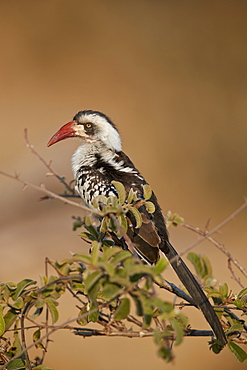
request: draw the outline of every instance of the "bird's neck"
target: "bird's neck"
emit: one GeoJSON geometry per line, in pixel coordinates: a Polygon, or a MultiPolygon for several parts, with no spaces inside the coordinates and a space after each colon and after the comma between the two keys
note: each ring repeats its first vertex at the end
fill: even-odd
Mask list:
{"type": "Polygon", "coordinates": [[[83,167],[92,167],[96,164],[99,159],[104,161],[105,163],[110,162],[116,158],[117,154],[116,152],[106,147],[104,144],[100,143],[84,143],[80,146],[79,146],[75,152],[72,157],[72,168],[74,173],[75,179],[79,170],[83,167]]]}

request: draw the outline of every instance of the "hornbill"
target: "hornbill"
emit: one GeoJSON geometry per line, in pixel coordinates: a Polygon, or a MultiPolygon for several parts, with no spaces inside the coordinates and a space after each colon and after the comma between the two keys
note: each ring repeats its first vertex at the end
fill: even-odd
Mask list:
{"type": "MultiPolygon", "coordinates": [[[[131,188],[142,196],[143,190],[143,185],[148,183],[143,177],[126,154],[122,150],[121,139],[118,131],[114,123],[104,114],[97,111],[85,110],[77,113],[74,117],[72,121],[64,125],[52,136],[47,145],[50,146],[57,142],[70,137],[77,137],[81,139],[82,143],[75,152],[72,158],[72,166],[77,190],[83,200],[88,206],[92,206],[93,199],[99,195],[111,196],[112,195],[117,195],[117,191],[112,182],[113,181],[121,182],[125,188],[127,195],[131,188]]],[[[155,264],[159,258],[159,251],[162,251],[169,261],[181,281],[193,299],[198,308],[200,308],[205,317],[222,347],[226,344],[226,338],[223,329],[215,312],[196,279],[182,259],[169,241],[167,230],[160,206],[153,191],[150,200],[155,205],[155,210],[152,215],[145,213],[146,220],[138,230],[129,230],[129,235],[133,243],[135,249],[138,255],[150,264],[155,264]]],[[[129,227],[130,229],[132,224],[130,221],[129,227]]]]}

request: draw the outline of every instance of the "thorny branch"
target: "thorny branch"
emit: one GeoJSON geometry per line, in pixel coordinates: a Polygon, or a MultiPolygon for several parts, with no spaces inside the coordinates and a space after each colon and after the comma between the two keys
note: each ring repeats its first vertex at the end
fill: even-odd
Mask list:
{"type": "MultiPolygon", "coordinates": [[[[231,273],[234,280],[239,284],[241,288],[244,288],[244,286],[241,282],[240,278],[237,278],[237,277],[232,267],[232,262],[231,258],[228,258],[228,268],[231,273]]],[[[240,267],[242,267],[241,265],[240,267]]]]}
{"type": "Polygon", "coordinates": [[[31,183],[20,178],[19,175],[12,175],[4,171],[0,170],[0,174],[4,176],[8,177],[21,183],[26,187],[28,186],[34,189],[44,193],[52,197],[61,201],[66,204],[79,208],[88,212],[96,214],[103,217],[103,213],[94,209],[90,208],[75,202],[71,201],[48,190],[42,185],[39,186],[31,183]]]}
{"type": "MultiPolygon", "coordinates": [[[[217,232],[218,231],[229,222],[233,219],[241,212],[247,207],[247,198],[245,198],[244,203],[224,220],[214,228],[207,232],[198,231],[198,229],[194,228],[189,225],[183,225],[186,227],[192,229],[192,230],[197,232],[203,236],[195,241],[192,245],[187,248],[181,253],[180,254],[181,256],[188,253],[190,251],[196,246],[200,243],[206,239],[210,240],[210,236],[217,232]]],[[[243,272],[246,277],[247,277],[247,272],[242,269],[241,271],[243,272]]],[[[225,253],[226,255],[226,249],[222,248],[219,248],[225,253]]],[[[230,258],[232,257],[228,251],[227,250],[229,259],[230,258]]]]}
{"type": "MultiPolygon", "coordinates": [[[[233,264],[241,271],[243,275],[247,278],[247,271],[240,264],[235,257],[232,256],[229,251],[225,248],[223,244],[221,244],[215,240],[215,239],[210,236],[211,235],[220,229],[227,222],[223,221],[222,223],[217,226],[209,232],[205,232],[201,230],[200,229],[188,224],[183,224],[184,227],[200,235],[202,235],[202,237],[200,238],[182,253],[180,254],[185,254],[187,250],[188,251],[191,250],[196,245],[202,241],[206,239],[208,240],[216,246],[220,251],[224,253],[233,264]]],[[[239,213],[245,209],[247,205],[247,200],[245,200],[245,202],[234,212],[225,220],[228,222],[232,219],[239,213]]]]}

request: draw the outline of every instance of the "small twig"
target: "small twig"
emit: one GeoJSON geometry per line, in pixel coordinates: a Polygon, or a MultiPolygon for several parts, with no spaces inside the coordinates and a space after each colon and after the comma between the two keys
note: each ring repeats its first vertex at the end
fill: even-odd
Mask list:
{"type": "Polygon", "coordinates": [[[182,290],[175,285],[176,284],[171,283],[164,279],[163,282],[163,284],[159,284],[158,282],[155,282],[159,287],[164,289],[172,293],[188,302],[193,306],[197,307],[193,299],[187,294],[182,290]]]}
{"type": "Polygon", "coordinates": [[[207,233],[207,234],[198,228],[195,227],[188,224],[183,224],[184,227],[195,232],[200,235],[204,235],[203,236],[204,241],[206,239],[213,243],[216,247],[224,253],[242,273],[247,279],[247,272],[240,264],[236,259],[236,258],[231,255],[229,251],[225,248],[223,244],[221,244],[218,242],[207,233]]]}
{"type": "Polygon", "coordinates": [[[26,344],[25,331],[25,326],[24,324],[26,315],[28,311],[32,306],[32,303],[30,302],[28,302],[25,307],[22,313],[20,321],[21,327],[21,339],[23,350],[23,352],[25,356],[26,360],[26,365],[29,370],[33,369],[32,368],[31,363],[29,357],[28,348],[26,344]]]}
{"type": "Polygon", "coordinates": [[[211,230],[209,232],[203,233],[203,236],[197,240],[190,246],[180,253],[180,257],[181,256],[188,253],[190,251],[196,246],[200,243],[219,230],[234,218],[247,207],[247,198],[246,198],[243,204],[235,211],[223,221],[211,230]]]}
{"type": "MultiPolygon", "coordinates": [[[[49,342],[48,337],[47,335],[45,342],[45,344],[44,346],[42,355],[41,364],[42,364],[45,358],[45,355],[47,351],[49,342]]],[[[45,323],[46,327],[45,329],[46,335],[48,334],[49,312],[49,310],[47,306],[46,307],[45,318],[45,323]]],[[[45,262],[45,275],[48,282],[48,265],[49,267],[48,261],[49,261],[46,257],[45,262]]]]}
{"type": "Polygon", "coordinates": [[[140,327],[144,326],[143,325],[143,323],[135,318],[134,316],[130,315],[128,315],[126,319],[128,319],[126,320],[140,327]]]}
{"type": "Polygon", "coordinates": [[[239,277],[238,279],[235,273],[232,268],[231,262],[232,262],[231,258],[228,258],[228,267],[231,273],[234,280],[239,284],[241,288],[244,288],[244,286],[241,282],[239,277]]]}
{"type": "MultiPolygon", "coordinates": [[[[63,193],[65,194],[56,194],[58,195],[65,198],[81,198],[79,194],[69,194],[63,193]]],[[[53,199],[53,197],[47,195],[47,196],[40,197],[42,198],[39,200],[46,200],[53,199]]]]}
{"type": "Polygon", "coordinates": [[[54,175],[60,182],[64,184],[68,191],[70,191],[73,195],[74,193],[74,189],[70,187],[70,185],[65,181],[64,177],[59,175],[51,166],[51,160],[48,164],[46,161],[36,150],[33,145],[29,142],[27,129],[24,129],[24,137],[26,145],[26,146],[33,154],[37,156],[40,161],[45,165],[52,175],[54,175]]]}
{"type": "Polygon", "coordinates": [[[69,292],[70,292],[74,299],[75,297],[81,304],[85,305],[85,301],[84,303],[79,296],[73,292],[73,291],[67,283],[66,287],[69,292]]]}

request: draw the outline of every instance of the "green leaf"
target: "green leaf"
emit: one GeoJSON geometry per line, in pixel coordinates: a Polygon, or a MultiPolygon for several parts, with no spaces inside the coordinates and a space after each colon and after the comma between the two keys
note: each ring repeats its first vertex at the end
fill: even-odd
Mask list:
{"type": "Polygon", "coordinates": [[[97,302],[91,302],[88,316],[88,321],[91,322],[97,322],[99,315],[98,306],[97,302]],[[90,312],[90,311],[94,311],[95,312],[90,312]]]}
{"type": "Polygon", "coordinates": [[[151,214],[153,214],[155,211],[155,206],[152,202],[148,201],[149,202],[145,202],[145,206],[148,213],[149,212],[151,214]]]}
{"type": "MultiPolygon", "coordinates": [[[[19,333],[16,329],[14,332],[14,338],[13,347],[15,347],[18,353],[19,352],[23,349],[19,336],[19,333]]],[[[21,355],[22,358],[25,358],[23,357],[25,356],[21,355]]]]}
{"type": "Polygon", "coordinates": [[[51,313],[52,323],[53,324],[58,320],[59,316],[59,315],[58,311],[54,302],[55,301],[49,298],[45,298],[45,301],[46,303],[50,313],[51,313]]]}
{"type": "Polygon", "coordinates": [[[41,330],[39,329],[37,330],[33,333],[33,342],[34,342],[40,339],[41,335],[41,330]]]}
{"type": "Polygon", "coordinates": [[[177,345],[181,344],[182,340],[183,340],[184,332],[183,328],[180,322],[175,318],[170,318],[170,322],[175,332],[175,345],[177,345]]]}
{"type": "Polygon", "coordinates": [[[241,298],[243,295],[247,294],[247,287],[243,289],[238,293],[237,298],[241,298]]]}
{"type": "Polygon", "coordinates": [[[98,234],[97,230],[93,227],[95,226],[89,225],[84,225],[84,228],[91,234],[94,239],[94,240],[98,240],[98,234]]]}
{"type": "Polygon", "coordinates": [[[112,275],[116,274],[115,273],[115,270],[111,263],[110,263],[106,261],[107,262],[100,261],[99,263],[98,261],[98,266],[100,269],[104,269],[105,270],[107,274],[112,275]]]}
{"type": "Polygon", "coordinates": [[[246,306],[247,302],[247,294],[246,294],[241,297],[241,301],[244,306],[246,306]]]}
{"type": "Polygon", "coordinates": [[[92,259],[91,260],[92,265],[94,265],[94,267],[97,263],[99,258],[99,254],[101,246],[101,243],[97,242],[98,241],[93,241],[91,247],[91,252],[92,250],[91,255],[92,259]]]}
{"type": "Polygon", "coordinates": [[[211,297],[214,298],[220,298],[221,299],[222,298],[222,294],[220,292],[216,291],[213,291],[207,294],[208,299],[209,298],[211,297]]]}
{"type": "Polygon", "coordinates": [[[229,334],[237,331],[238,332],[243,330],[243,324],[239,323],[236,323],[232,325],[227,332],[227,334],[229,334]]]}
{"type": "Polygon", "coordinates": [[[25,362],[20,358],[13,360],[9,365],[8,363],[7,369],[10,370],[24,370],[26,369],[25,362]]]}
{"type": "Polygon", "coordinates": [[[123,250],[119,247],[110,247],[112,248],[107,248],[104,252],[102,256],[102,261],[109,261],[113,256],[117,254],[121,251],[123,250]]]}
{"type": "Polygon", "coordinates": [[[230,350],[234,355],[238,361],[242,363],[243,362],[247,359],[247,353],[240,347],[234,342],[230,341],[227,345],[230,350]]]}
{"type": "Polygon", "coordinates": [[[77,323],[82,326],[83,326],[87,325],[89,321],[88,320],[88,307],[86,304],[80,311],[78,315],[77,323]]]}
{"type": "Polygon", "coordinates": [[[168,263],[167,259],[163,258],[160,258],[156,264],[156,265],[152,267],[155,273],[157,274],[161,274],[165,269],[168,265],[168,263]]]}
{"type": "MultiPolygon", "coordinates": [[[[42,287],[46,285],[48,281],[48,277],[44,275],[40,275],[40,279],[41,285],[42,287]]],[[[52,265],[57,267],[54,263],[53,261],[52,265]]]]}
{"type": "Polygon", "coordinates": [[[202,260],[204,268],[204,276],[202,277],[212,277],[213,273],[212,272],[212,266],[210,261],[207,256],[203,255],[201,256],[200,256],[202,260]]]}
{"type": "Polygon", "coordinates": [[[24,304],[23,298],[22,297],[18,297],[16,301],[15,302],[11,304],[9,302],[9,306],[13,308],[14,309],[15,309],[19,310],[23,308],[24,304]]]}
{"type": "Polygon", "coordinates": [[[25,279],[21,281],[17,284],[17,286],[16,290],[12,297],[14,301],[21,295],[24,289],[30,285],[33,285],[37,283],[36,281],[29,279],[25,279]]]}
{"type": "Polygon", "coordinates": [[[161,345],[163,337],[164,337],[164,332],[162,332],[159,330],[161,329],[156,327],[153,332],[154,336],[152,337],[154,337],[154,341],[157,345],[161,345]]]}
{"type": "Polygon", "coordinates": [[[92,241],[92,240],[96,240],[95,239],[90,233],[86,232],[81,232],[78,234],[81,238],[86,239],[88,239],[92,241]]]}
{"type": "Polygon", "coordinates": [[[82,227],[83,223],[81,219],[76,219],[73,223],[73,231],[74,231],[78,228],[82,227]]]}
{"type": "Polygon", "coordinates": [[[119,263],[124,261],[124,260],[132,257],[132,255],[130,251],[121,251],[113,257],[110,262],[113,266],[117,266],[119,263]]]}
{"type": "Polygon", "coordinates": [[[241,300],[235,300],[233,303],[234,305],[240,309],[244,308],[243,307],[243,305],[241,301],[241,300]]]}
{"type": "Polygon", "coordinates": [[[87,277],[84,282],[86,290],[89,291],[103,275],[103,273],[98,271],[94,271],[94,272],[87,276],[87,277]]]}
{"type": "Polygon", "coordinates": [[[189,260],[193,265],[196,270],[197,275],[201,276],[202,272],[202,267],[200,257],[198,256],[199,255],[193,252],[191,252],[187,254],[187,257],[189,260]]]}
{"type": "Polygon", "coordinates": [[[91,226],[92,222],[91,224],[91,219],[89,215],[87,215],[86,217],[85,215],[84,221],[84,225],[87,226],[91,226]]]}
{"type": "Polygon", "coordinates": [[[39,365],[37,366],[32,368],[32,370],[54,370],[54,368],[51,368],[44,365],[39,365]]]}
{"type": "Polygon", "coordinates": [[[126,216],[122,214],[122,216],[121,214],[118,218],[120,225],[124,231],[126,233],[128,229],[128,225],[126,216]]]}
{"type": "MultiPolygon", "coordinates": [[[[152,191],[151,187],[147,184],[143,185],[143,196],[145,200],[146,200],[150,199],[152,195],[152,191]]],[[[152,213],[151,211],[150,213],[152,213]]]]}
{"type": "Polygon", "coordinates": [[[96,197],[96,198],[99,204],[100,203],[104,203],[102,204],[106,205],[108,201],[108,198],[107,197],[103,195],[100,195],[96,197]]]}
{"type": "Polygon", "coordinates": [[[109,218],[107,217],[103,217],[102,222],[101,220],[100,231],[102,233],[108,232],[107,231],[109,227],[109,218]]]}
{"type": "Polygon", "coordinates": [[[121,294],[123,289],[118,285],[114,283],[110,283],[106,282],[103,287],[103,289],[101,293],[101,295],[104,299],[109,300],[115,298],[120,294],[121,294]]]}
{"type": "Polygon", "coordinates": [[[161,346],[158,351],[158,356],[165,360],[165,361],[169,363],[170,362],[173,360],[173,357],[171,348],[161,346]]]}
{"type": "Polygon", "coordinates": [[[74,254],[70,261],[72,262],[70,263],[75,262],[81,262],[85,264],[90,264],[91,262],[91,257],[89,256],[82,255],[78,254],[74,254]]]}
{"type": "Polygon", "coordinates": [[[39,307],[41,308],[37,308],[33,314],[31,315],[30,316],[31,319],[33,320],[37,319],[38,315],[39,317],[43,311],[43,307],[39,307]]]}
{"type": "Polygon", "coordinates": [[[130,300],[127,298],[123,298],[120,303],[120,304],[117,308],[114,314],[114,319],[116,320],[120,320],[124,319],[129,315],[130,311],[130,300]]]}
{"type": "Polygon", "coordinates": [[[112,181],[113,186],[116,188],[118,195],[119,203],[122,204],[125,202],[126,198],[126,192],[124,187],[122,183],[116,181],[112,181]]]}
{"type": "Polygon", "coordinates": [[[12,282],[9,282],[5,284],[4,285],[2,288],[3,294],[2,299],[7,302],[8,302],[10,295],[14,294],[14,290],[15,291],[17,286],[16,284],[12,282]]]}
{"type": "Polygon", "coordinates": [[[213,343],[210,345],[210,349],[216,354],[219,354],[222,350],[222,346],[217,340],[213,340],[211,343],[213,343]]]}
{"type": "Polygon", "coordinates": [[[143,311],[143,318],[144,320],[143,325],[143,329],[145,329],[149,328],[152,320],[153,306],[153,302],[150,298],[143,295],[141,295],[139,296],[143,311]]]}
{"type": "Polygon", "coordinates": [[[0,304],[0,337],[4,334],[5,330],[5,321],[2,314],[3,314],[3,308],[0,304]]]}
{"type": "Polygon", "coordinates": [[[137,295],[133,295],[131,294],[132,297],[135,303],[136,307],[136,314],[139,316],[143,316],[143,309],[142,304],[138,296],[137,295]]]}
{"type": "Polygon", "coordinates": [[[211,264],[209,260],[206,256],[202,256],[197,254],[193,252],[189,252],[191,253],[188,253],[187,257],[191,262],[196,270],[197,275],[201,277],[201,278],[210,277],[212,276],[212,268],[211,264]]]}
{"type": "Polygon", "coordinates": [[[88,291],[88,297],[92,303],[93,302],[97,300],[96,299],[101,288],[102,284],[103,277],[102,279],[98,279],[92,286],[88,291]]]}
{"type": "Polygon", "coordinates": [[[175,226],[182,225],[184,222],[184,218],[175,213],[174,214],[170,211],[168,211],[166,217],[166,226],[169,227],[171,225],[177,227],[175,226]]]}
{"type": "Polygon", "coordinates": [[[5,284],[2,282],[0,282],[0,294],[2,294],[5,289],[5,284]]]}
{"type": "MultiPolygon", "coordinates": [[[[41,335],[41,330],[39,329],[37,330],[33,333],[33,342],[35,342],[40,339],[41,335]]],[[[39,342],[35,344],[35,347],[38,348],[44,349],[44,346],[42,342],[39,342]]]]}
{"type": "Polygon", "coordinates": [[[72,284],[71,288],[79,293],[79,292],[84,294],[85,289],[84,284],[80,283],[72,282],[72,284]]]}
{"type": "Polygon", "coordinates": [[[219,288],[219,292],[221,293],[223,297],[227,298],[228,294],[228,286],[225,282],[224,284],[220,284],[219,288]]]}
{"type": "Polygon", "coordinates": [[[129,279],[129,278],[124,277],[118,274],[113,274],[115,275],[110,276],[110,281],[111,283],[115,283],[121,286],[127,287],[128,288],[131,284],[130,280],[129,279]]]}
{"type": "Polygon", "coordinates": [[[17,284],[13,282],[9,282],[4,285],[11,291],[15,291],[17,287],[17,284]]]}
{"type": "Polygon", "coordinates": [[[129,205],[134,199],[135,201],[136,196],[136,192],[132,189],[134,188],[131,188],[128,195],[127,202],[129,205]]]}
{"type": "Polygon", "coordinates": [[[160,310],[162,314],[166,314],[168,317],[170,314],[174,309],[174,307],[172,303],[170,302],[166,302],[162,300],[159,298],[153,298],[153,304],[160,310]]]}
{"type": "MultiPolygon", "coordinates": [[[[111,213],[111,208],[113,208],[113,209],[117,207],[119,205],[119,201],[117,197],[114,194],[113,196],[109,196],[107,199],[107,205],[110,207],[106,207],[107,210],[108,208],[111,213]]],[[[112,212],[114,212],[113,210],[112,212]]]]}
{"type": "Polygon", "coordinates": [[[151,266],[145,265],[141,263],[142,264],[130,264],[127,271],[128,275],[128,276],[132,276],[136,274],[151,274],[152,272],[152,268],[149,267],[151,266]]]}
{"type": "MultiPolygon", "coordinates": [[[[60,273],[64,276],[68,276],[71,270],[70,265],[69,263],[65,262],[63,263],[61,263],[58,269],[60,273]]],[[[58,278],[56,276],[54,280],[58,278]]]]}
{"type": "Polygon", "coordinates": [[[4,315],[5,327],[6,332],[15,322],[18,318],[18,316],[15,310],[11,309],[4,315]]]}
{"type": "Polygon", "coordinates": [[[136,223],[135,229],[136,228],[140,228],[142,224],[142,218],[140,212],[134,207],[130,206],[129,208],[128,206],[129,211],[131,212],[135,219],[136,223]]]}

